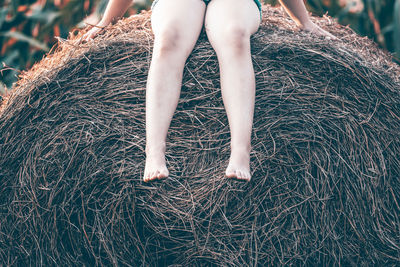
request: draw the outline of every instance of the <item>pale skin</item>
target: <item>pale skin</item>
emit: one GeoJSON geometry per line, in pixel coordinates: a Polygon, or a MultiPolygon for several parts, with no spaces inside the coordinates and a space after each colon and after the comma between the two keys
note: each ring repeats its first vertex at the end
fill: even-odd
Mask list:
{"type": "MultiPolygon", "coordinates": [[[[255,78],[250,49],[250,37],[259,29],[260,21],[259,9],[253,0],[213,0],[207,5],[201,0],[159,0],[153,9],[151,20],[152,29],[155,37],[152,59],[149,70],[146,88],[146,161],[143,179],[145,182],[168,177],[169,173],[165,162],[166,140],[168,129],[179,100],[184,65],[194,46],[204,25],[209,40],[217,55],[220,71],[222,100],[226,110],[231,134],[230,146],[231,150],[229,162],[225,172],[225,177],[248,181],[251,179],[250,166],[251,134],[253,121],[255,94],[255,78]]],[[[338,39],[311,21],[302,0],[280,0],[282,4],[288,13],[301,29],[333,39],[338,39]]],[[[132,1],[122,0],[110,0],[102,20],[82,37],[82,41],[88,41],[94,37],[102,27],[106,26],[114,19],[123,15],[132,1]]]]}

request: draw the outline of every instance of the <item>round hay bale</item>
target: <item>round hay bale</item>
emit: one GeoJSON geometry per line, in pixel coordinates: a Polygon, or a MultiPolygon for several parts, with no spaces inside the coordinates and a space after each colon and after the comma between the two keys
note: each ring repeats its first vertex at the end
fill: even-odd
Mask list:
{"type": "Polygon", "coordinates": [[[170,175],[168,179],[147,184],[142,182],[145,156],[145,85],[151,57],[153,38],[150,28],[150,12],[145,12],[119,21],[90,43],[78,46],[73,43],[84,31],[59,44],[55,51],[24,73],[2,106],[0,117],[0,213],[0,260],[6,264],[67,265],[230,265],[398,265],[400,261],[400,182],[400,68],[391,61],[390,55],[380,50],[369,39],[359,37],[347,27],[340,26],[329,17],[311,19],[341,39],[336,41],[328,40],[299,31],[282,9],[264,5],[262,26],[251,40],[256,80],[256,97],[251,156],[252,181],[248,183],[223,178],[229,155],[229,127],[221,98],[217,57],[203,32],[185,67],[181,98],[169,131],[166,156],[170,175]]]}

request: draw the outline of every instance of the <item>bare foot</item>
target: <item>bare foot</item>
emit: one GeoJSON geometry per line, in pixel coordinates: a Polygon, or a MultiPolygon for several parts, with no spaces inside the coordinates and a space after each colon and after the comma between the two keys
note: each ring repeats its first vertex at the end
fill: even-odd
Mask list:
{"type": "Polygon", "coordinates": [[[166,166],[164,153],[160,152],[161,153],[147,153],[146,155],[146,159],[144,175],[143,179],[145,183],[156,179],[160,179],[168,177],[169,173],[167,168],[166,166]]]}
{"type": "Polygon", "coordinates": [[[249,152],[245,151],[239,151],[237,150],[232,152],[230,158],[228,166],[226,170],[226,177],[231,178],[237,178],[235,179],[250,181],[251,177],[249,163],[250,165],[250,157],[249,152]]]}
{"type": "Polygon", "coordinates": [[[318,35],[326,37],[327,39],[338,40],[338,38],[327,31],[326,31],[311,21],[306,24],[300,26],[301,29],[312,33],[318,35]]]}

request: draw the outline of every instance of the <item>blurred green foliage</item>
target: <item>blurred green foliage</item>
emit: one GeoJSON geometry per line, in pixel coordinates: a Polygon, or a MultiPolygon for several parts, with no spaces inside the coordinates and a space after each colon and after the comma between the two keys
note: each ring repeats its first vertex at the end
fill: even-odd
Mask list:
{"type": "MultiPolygon", "coordinates": [[[[57,42],[55,36],[67,39],[70,31],[75,28],[81,28],[86,26],[86,22],[94,24],[99,20],[107,5],[108,0],[0,0],[0,75],[0,94],[4,93],[5,87],[10,88],[17,79],[17,75],[21,70],[28,69],[36,62],[43,58],[57,42]]],[[[317,15],[327,14],[338,19],[339,23],[350,26],[361,35],[370,37],[374,40],[383,48],[400,56],[400,0],[307,0],[307,9],[317,15]]],[[[134,14],[150,7],[152,0],[134,0],[130,9],[126,12],[125,17],[134,14]]],[[[277,0],[265,0],[265,2],[274,5],[279,4],[277,0]]]]}
{"type": "MultiPolygon", "coordinates": [[[[17,79],[17,75],[23,70],[29,69],[34,63],[42,59],[45,54],[58,42],[55,36],[66,39],[73,28],[82,28],[86,26],[83,20],[88,19],[91,23],[95,24],[100,16],[104,11],[109,0],[0,0],[0,77],[0,94],[5,92],[5,87],[10,88],[17,79]]],[[[132,7],[124,16],[128,16],[138,11],[132,7]]],[[[149,3],[144,2],[141,6],[145,8],[149,3]]]]}
{"type": "Polygon", "coordinates": [[[399,63],[400,51],[400,0],[308,0],[309,10],[316,14],[321,15],[326,12],[331,16],[337,18],[339,23],[343,25],[348,25],[359,34],[363,36],[367,36],[375,41],[383,48],[393,53],[398,64],[399,63]]]}

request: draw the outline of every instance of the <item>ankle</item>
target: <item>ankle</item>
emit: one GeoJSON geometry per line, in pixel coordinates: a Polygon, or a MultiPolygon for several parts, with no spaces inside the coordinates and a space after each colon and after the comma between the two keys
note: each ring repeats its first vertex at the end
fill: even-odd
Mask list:
{"type": "Polygon", "coordinates": [[[231,145],[231,153],[235,153],[236,155],[236,153],[245,154],[250,154],[251,148],[251,146],[249,145],[231,145]]]}
{"type": "Polygon", "coordinates": [[[166,146],[165,144],[151,145],[149,145],[147,144],[145,149],[146,155],[157,155],[161,154],[163,155],[165,154],[166,146]]]}

